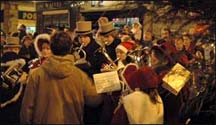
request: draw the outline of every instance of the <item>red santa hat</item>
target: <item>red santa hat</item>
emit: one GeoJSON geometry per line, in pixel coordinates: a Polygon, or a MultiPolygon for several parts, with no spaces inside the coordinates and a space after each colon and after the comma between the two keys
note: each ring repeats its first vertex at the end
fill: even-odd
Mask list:
{"type": "Polygon", "coordinates": [[[116,48],[116,50],[119,49],[126,53],[130,50],[135,46],[135,43],[133,42],[127,41],[129,42],[121,42],[116,48]]]}
{"type": "Polygon", "coordinates": [[[132,90],[136,90],[134,89],[139,88],[142,90],[150,88],[157,88],[159,84],[159,81],[157,75],[150,67],[144,66],[139,69],[131,73],[131,75],[129,75],[126,77],[125,78],[128,83],[128,84],[132,90]]]}

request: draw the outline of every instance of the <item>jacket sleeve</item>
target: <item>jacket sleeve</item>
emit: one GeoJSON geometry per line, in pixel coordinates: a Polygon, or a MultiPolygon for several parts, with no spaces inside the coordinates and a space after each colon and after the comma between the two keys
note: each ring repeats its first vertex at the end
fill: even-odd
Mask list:
{"type": "Polygon", "coordinates": [[[83,80],[83,86],[84,90],[83,88],[84,94],[85,104],[89,105],[90,106],[95,106],[99,105],[102,101],[102,96],[101,94],[97,94],[95,86],[92,79],[90,78],[86,75],[82,76],[84,77],[83,80]]]}
{"type": "Polygon", "coordinates": [[[24,96],[22,102],[20,114],[20,122],[25,124],[29,124],[32,123],[34,110],[36,96],[36,92],[37,92],[35,80],[34,80],[32,75],[30,72],[27,80],[27,85],[25,89],[24,96]]]}

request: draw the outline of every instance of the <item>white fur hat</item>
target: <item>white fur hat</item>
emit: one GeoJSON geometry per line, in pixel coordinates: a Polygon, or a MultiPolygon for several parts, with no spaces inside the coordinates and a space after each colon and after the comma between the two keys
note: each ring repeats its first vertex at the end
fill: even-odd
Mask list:
{"type": "Polygon", "coordinates": [[[45,34],[40,34],[35,38],[34,45],[36,51],[38,55],[38,56],[42,56],[41,51],[39,45],[40,47],[39,43],[39,39],[44,39],[49,41],[50,43],[50,39],[51,39],[49,34],[47,34],[43,33],[45,34]]]}

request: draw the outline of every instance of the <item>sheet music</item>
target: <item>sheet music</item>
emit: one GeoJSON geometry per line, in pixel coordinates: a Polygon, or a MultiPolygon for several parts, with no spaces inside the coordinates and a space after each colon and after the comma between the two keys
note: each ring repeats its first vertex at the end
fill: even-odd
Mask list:
{"type": "Polygon", "coordinates": [[[93,76],[96,88],[97,93],[103,93],[115,91],[120,90],[121,88],[120,82],[117,71],[113,71],[111,72],[107,72],[95,74],[93,76]]]}

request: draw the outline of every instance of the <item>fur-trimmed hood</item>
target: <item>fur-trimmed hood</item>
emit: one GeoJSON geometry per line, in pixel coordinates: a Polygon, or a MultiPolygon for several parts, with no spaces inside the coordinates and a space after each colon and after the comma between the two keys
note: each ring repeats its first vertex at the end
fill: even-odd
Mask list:
{"type": "Polygon", "coordinates": [[[34,42],[34,46],[37,53],[40,58],[42,55],[38,45],[38,40],[41,39],[47,39],[49,42],[51,38],[49,34],[43,33],[45,34],[40,34],[35,38],[34,42]]]}

